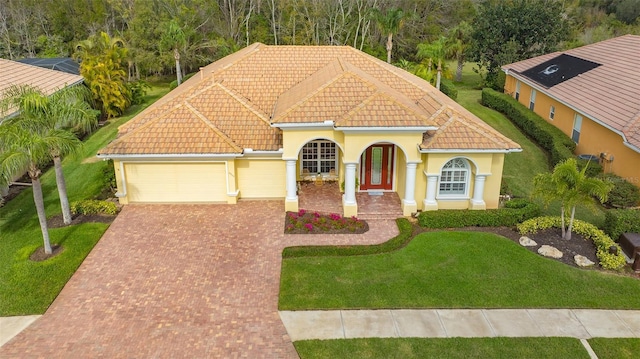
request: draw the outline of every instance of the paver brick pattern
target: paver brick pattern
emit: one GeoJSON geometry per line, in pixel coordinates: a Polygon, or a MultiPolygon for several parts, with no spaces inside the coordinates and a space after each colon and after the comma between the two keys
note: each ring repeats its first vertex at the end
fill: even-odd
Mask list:
{"type": "Polygon", "coordinates": [[[282,249],[286,246],[306,244],[367,244],[383,242],[399,233],[393,220],[371,221],[369,232],[359,235],[283,235],[284,210],[282,201],[242,201],[235,205],[130,205],[125,207],[44,315],[28,328],[0,349],[0,357],[5,358],[297,358],[297,354],[278,315],[277,308],[282,249]]]}

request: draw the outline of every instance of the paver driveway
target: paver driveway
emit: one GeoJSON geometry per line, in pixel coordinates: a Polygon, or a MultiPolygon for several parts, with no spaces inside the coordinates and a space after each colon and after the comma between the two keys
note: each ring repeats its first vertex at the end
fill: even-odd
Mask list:
{"type": "Polygon", "coordinates": [[[296,358],[296,353],[277,312],[277,303],[282,249],[286,246],[300,244],[379,243],[398,233],[394,221],[380,221],[370,224],[370,231],[362,235],[283,235],[284,210],[282,201],[248,201],[233,205],[134,205],[126,206],[45,314],[32,325],[0,349],[0,358],[79,358],[296,358]]]}

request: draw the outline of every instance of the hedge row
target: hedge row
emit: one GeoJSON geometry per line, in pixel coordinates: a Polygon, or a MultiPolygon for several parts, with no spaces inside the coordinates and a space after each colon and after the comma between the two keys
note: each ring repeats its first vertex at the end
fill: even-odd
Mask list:
{"type": "Polygon", "coordinates": [[[514,199],[505,203],[505,208],[482,210],[449,210],[421,212],[418,218],[420,226],[428,228],[456,228],[476,226],[481,227],[508,226],[514,226],[519,223],[526,220],[540,215],[540,207],[536,204],[523,199],[514,199]]]}
{"type": "Polygon", "coordinates": [[[638,206],[640,202],[640,190],[638,187],[621,177],[611,173],[601,174],[599,178],[611,181],[615,185],[608,195],[608,198],[605,204],[611,206],[625,208],[638,206]]]}
{"type": "Polygon", "coordinates": [[[309,257],[332,256],[350,256],[376,254],[391,252],[402,248],[408,244],[413,237],[413,229],[411,223],[405,218],[399,218],[395,220],[399,230],[399,234],[395,237],[386,242],[373,245],[349,245],[327,246],[297,246],[285,248],[282,253],[282,258],[309,257]]]}
{"type": "Polygon", "coordinates": [[[103,214],[114,215],[118,213],[118,209],[115,203],[107,201],[97,200],[83,200],[81,201],[73,202],[70,207],[72,213],[75,214],[89,215],[96,214],[103,214]]]}
{"type": "MultiPolygon", "coordinates": [[[[573,223],[573,232],[593,242],[597,249],[596,254],[602,268],[607,269],[617,270],[623,267],[627,263],[620,247],[607,234],[590,223],[575,219],[573,223]],[[618,250],[616,254],[609,253],[610,246],[616,246],[618,250]]],[[[560,228],[562,224],[560,217],[544,216],[546,217],[538,217],[525,221],[517,226],[520,233],[524,235],[533,233],[550,228],[560,228]]]]}
{"type": "Polygon", "coordinates": [[[521,104],[510,96],[492,89],[486,88],[482,90],[482,104],[502,113],[508,118],[526,134],[542,147],[550,153],[552,167],[569,158],[574,157],[573,152],[576,146],[572,139],[570,138],[559,129],[549,123],[544,119],[521,104]]]}
{"type": "Polygon", "coordinates": [[[441,82],[440,87],[440,91],[455,101],[456,99],[457,101],[458,91],[454,83],[451,81],[447,79],[442,79],[441,82]]]}
{"type": "Polygon", "coordinates": [[[605,211],[605,224],[603,230],[613,239],[617,241],[622,233],[640,233],[640,210],[624,209],[617,210],[613,209],[605,211]]]}

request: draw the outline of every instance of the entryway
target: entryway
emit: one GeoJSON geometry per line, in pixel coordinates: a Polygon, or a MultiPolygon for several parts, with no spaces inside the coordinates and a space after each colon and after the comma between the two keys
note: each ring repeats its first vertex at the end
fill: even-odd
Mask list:
{"type": "Polygon", "coordinates": [[[366,149],[361,158],[361,176],[360,190],[387,190],[389,191],[393,189],[394,144],[374,144],[366,149]]]}

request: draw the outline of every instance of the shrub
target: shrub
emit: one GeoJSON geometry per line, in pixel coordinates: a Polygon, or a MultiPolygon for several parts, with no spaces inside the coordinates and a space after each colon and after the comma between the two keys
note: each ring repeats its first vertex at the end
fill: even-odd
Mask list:
{"type": "Polygon", "coordinates": [[[607,210],[605,214],[605,224],[603,230],[612,238],[617,241],[622,233],[640,233],[640,210],[622,209],[613,209],[611,210],[607,210]]]}
{"type": "Polygon", "coordinates": [[[440,91],[449,97],[454,100],[457,100],[458,92],[458,91],[455,85],[452,81],[446,79],[442,79],[441,82],[440,87],[440,91]]]}
{"type": "Polygon", "coordinates": [[[540,207],[536,204],[523,199],[514,199],[505,203],[505,208],[482,210],[445,210],[421,212],[418,218],[420,226],[428,228],[455,228],[475,226],[481,227],[504,226],[514,226],[523,221],[540,215],[540,207]]]}
{"type": "MultiPolygon", "coordinates": [[[[592,241],[596,247],[596,254],[602,268],[607,269],[617,270],[623,267],[627,263],[620,248],[607,234],[590,223],[575,219],[573,223],[573,232],[579,234],[584,238],[592,241]],[[612,245],[617,247],[617,254],[613,254],[609,253],[609,249],[612,245]]],[[[552,228],[561,228],[561,217],[542,216],[530,219],[516,226],[522,235],[535,233],[541,230],[552,228]]]]}
{"type": "Polygon", "coordinates": [[[97,214],[103,214],[114,215],[118,213],[118,209],[115,203],[107,201],[97,200],[84,200],[71,203],[71,212],[74,214],[88,215],[97,214]]]}
{"type": "Polygon", "coordinates": [[[508,118],[526,134],[530,137],[550,154],[551,164],[553,166],[569,158],[573,157],[573,152],[575,149],[575,143],[565,134],[561,130],[550,124],[544,119],[527,108],[511,97],[507,95],[488,88],[482,89],[482,104],[502,113],[508,118]]]}
{"type": "Polygon", "coordinates": [[[405,218],[400,218],[395,220],[400,233],[395,237],[386,242],[373,245],[350,245],[328,246],[300,246],[288,247],[283,250],[282,257],[285,258],[304,257],[323,256],[347,256],[364,255],[386,253],[400,249],[407,245],[413,237],[413,228],[410,222],[405,218]]]}
{"type": "Polygon", "coordinates": [[[580,159],[578,159],[577,162],[578,169],[581,171],[585,166],[588,166],[586,171],[585,174],[589,177],[595,177],[600,176],[603,172],[603,168],[601,164],[596,161],[591,161],[580,159]]]}
{"type": "Polygon", "coordinates": [[[144,97],[147,93],[147,91],[151,88],[149,84],[141,80],[133,82],[128,82],[126,85],[129,90],[131,97],[131,104],[133,105],[142,104],[144,101],[144,97]]]}
{"type": "Polygon", "coordinates": [[[614,174],[601,174],[600,178],[609,180],[614,183],[615,187],[609,192],[608,199],[604,204],[611,206],[624,208],[637,206],[640,201],[640,189],[623,178],[614,174]]]}

